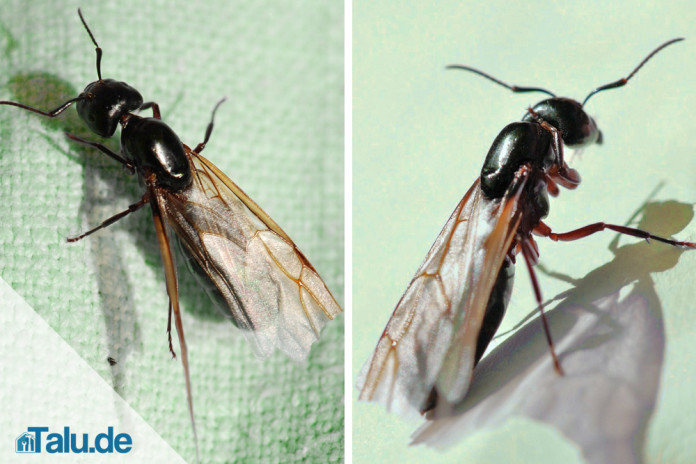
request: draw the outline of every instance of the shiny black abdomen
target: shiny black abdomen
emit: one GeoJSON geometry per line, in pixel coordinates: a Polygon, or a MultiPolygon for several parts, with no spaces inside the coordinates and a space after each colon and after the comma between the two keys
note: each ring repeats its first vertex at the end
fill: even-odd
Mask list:
{"type": "MultiPolygon", "coordinates": [[[[487,305],[482,325],[478,337],[474,365],[475,366],[480,360],[498,328],[503,318],[512,290],[514,279],[514,263],[506,256],[497,277],[491,292],[487,305]]],[[[419,408],[422,414],[436,408],[439,398],[439,394],[437,390],[437,386],[433,386],[427,398],[419,408]]]]}

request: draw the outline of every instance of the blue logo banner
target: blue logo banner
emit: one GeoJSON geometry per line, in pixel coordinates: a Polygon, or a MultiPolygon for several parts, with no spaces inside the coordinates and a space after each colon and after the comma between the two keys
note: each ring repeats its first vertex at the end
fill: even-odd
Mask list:
{"type": "Polygon", "coordinates": [[[69,426],[63,427],[62,433],[50,432],[49,427],[42,427],[32,426],[27,428],[27,431],[18,436],[15,441],[15,453],[40,453],[45,452],[51,454],[86,453],[111,454],[116,453],[123,454],[131,452],[133,444],[132,437],[127,433],[121,433],[115,434],[113,426],[109,426],[106,432],[99,433],[92,439],[89,433],[76,433],[71,431],[69,426]]]}

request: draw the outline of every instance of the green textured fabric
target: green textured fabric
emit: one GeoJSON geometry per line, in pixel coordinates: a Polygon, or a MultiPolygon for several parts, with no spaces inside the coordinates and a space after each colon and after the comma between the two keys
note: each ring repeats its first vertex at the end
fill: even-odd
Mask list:
{"type": "MultiPolygon", "coordinates": [[[[201,141],[214,104],[225,95],[228,99],[217,113],[215,130],[203,154],[234,180],[284,228],[317,269],[340,304],[343,300],[343,5],[339,2],[309,0],[249,2],[124,1],[81,4],[83,13],[104,52],[102,75],[127,82],[161,106],[163,119],[191,146],[201,141]]],[[[0,231],[0,275],[187,461],[195,461],[194,443],[188,416],[181,363],[170,359],[166,339],[167,303],[162,267],[149,211],[141,211],[76,244],[65,243],[65,238],[86,230],[138,200],[142,194],[135,178],[99,152],[68,142],[62,132],[70,131],[93,141],[72,108],[54,121],[8,107],[0,107],[0,216],[5,219],[0,231]],[[106,357],[112,357],[118,364],[110,366],[106,357]]],[[[344,356],[343,315],[328,324],[304,365],[292,363],[280,353],[260,362],[237,330],[220,316],[192,276],[180,270],[180,289],[191,368],[199,444],[203,462],[341,462],[344,448],[343,360],[344,356]]],[[[94,49],[76,14],[78,3],[38,2],[29,9],[23,1],[3,0],[0,12],[0,99],[18,100],[46,110],[78,94],[88,82],[96,80],[94,49]]],[[[117,138],[104,142],[116,151],[117,138]]]]}

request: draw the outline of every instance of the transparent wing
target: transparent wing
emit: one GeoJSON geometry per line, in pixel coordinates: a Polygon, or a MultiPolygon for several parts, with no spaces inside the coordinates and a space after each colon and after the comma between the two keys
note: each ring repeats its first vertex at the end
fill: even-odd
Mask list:
{"type": "Polygon", "coordinates": [[[520,218],[518,203],[527,174],[521,176],[502,201],[491,201],[483,197],[478,179],[458,205],[435,241],[395,309],[370,360],[364,366],[358,381],[359,399],[383,403],[389,410],[402,414],[419,413],[435,384],[448,398],[452,379],[442,371],[445,366],[450,366],[454,375],[467,383],[473,369],[476,341],[492,286],[517,229],[520,218]],[[459,351],[450,345],[461,338],[465,344],[459,351]]]}
{"type": "Polygon", "coordinates": [[[163,216],[208,278],[212,281],[229,308],[231,316],[250,342],[259,356],[265,357],[271,354],[276,347],[294,359],[300,360],[306,358],[312,343],[318,339],[322,327],[340,313],[341,309],[314,268],[282,229],[234,183],[209,161],[185,147],[191,163],[194,180],[192,185],[183,191],[174,193],[163,191],[158,199],[163,216]]]}

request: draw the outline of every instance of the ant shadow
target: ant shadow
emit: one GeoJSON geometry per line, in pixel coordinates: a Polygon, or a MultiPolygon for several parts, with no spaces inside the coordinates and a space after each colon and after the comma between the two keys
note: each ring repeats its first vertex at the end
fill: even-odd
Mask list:
{"type": "MultiPolygon", "coordinates": [[[[101,310],[106,331],[108,356],[103,357],[111,366],[112,387],[122,397],[127,384],[127,357],[142,345],[140,329],[135,304],[132,296],[135,283],[130,280],[126,264],[131,257],[118,247],[111,234],[100,231],[77,243],[88,242],[95,264],[101,310]]],[[[132,203],[143,195],[135,176],[127,176],[127,171],[94,149],[75,143],[66,151],[54,143],[52,135],[38,134],[60,153],[82,166],[84,173],[82,202],[76,216],[87,218],[85,229],[93,227],[120,211],[116,203],[132,203]]],[[[16,74],[7,84],[12,100],[40,109],[52,108],[80,93],[72,85],[50,73],[35,72],[16,74]]],[[[111,225],[106,229],[112,231],[122,229],[128,230],[142,256],[137,257],[155,270],[164,295],[166,295],[164,272],[151,217],[146,208],[111,225]]],[[[177,270],[182,308],[198,319],[221,321],[225,319],[182,264],[184,260],[179,257],[177,270]]],[[[119,152],[120,131],[111,139],[103,139],[88,130],[72,107],[56,118],[51,118],[35,115],[49,132],[67,132],[87,140],[100,142],[115,152],[119,152]]],[[[162,327],[162,360],[169,360],[167,338],[162,327]]],[[[168,311],[166,304],[154,310],[168,311]]]]}
{"type": "MultiPolygon", "coordinates": [[[[447,448],[482,427],[496,427],[512,416],[524,416],[554,427],[578,446],[587,462],[642,462],[647,426],[654,412],[664,358],[665,336],[662,307],[651,274],[673,268],[684,251],[657,243],[634,242],[620,247],[618,235],[609,246],[615,257],[611,261],[579,278],[541,269],[544,273],[570,283],[573,287],[553,297],[545,305],[558,304],[547,314],[559,358],[565,372],[564,377],[555,374],[539,317],[526,317],[508,338],[483,359],[475,369],[469,392],[459,404],[435,411],[434,417],[413,434],[412,444],[425,444],[438,448],[447,448]]],[[[633,216],[644,213],[637,227],[662,236],[671,236],[681,231],[693,218],[693,206],[673,201],[645,203],[633,216]]]]}

